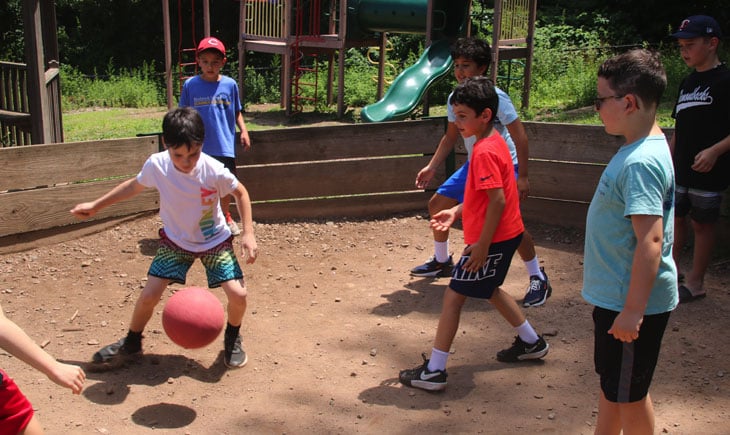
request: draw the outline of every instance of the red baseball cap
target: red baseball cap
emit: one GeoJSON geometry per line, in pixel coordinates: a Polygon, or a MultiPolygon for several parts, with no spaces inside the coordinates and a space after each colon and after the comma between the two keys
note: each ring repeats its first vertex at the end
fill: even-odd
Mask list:
{"type": "Polygon", "coordinates": [[[221,41],[214,37],[207,37],[202,39],[199,44],[197,50],[198,53],[202,52],[203,50],[212,49],[216,50],[220,52],[225,59],[226,55],[226,52],[224,44],[221,41]]]}

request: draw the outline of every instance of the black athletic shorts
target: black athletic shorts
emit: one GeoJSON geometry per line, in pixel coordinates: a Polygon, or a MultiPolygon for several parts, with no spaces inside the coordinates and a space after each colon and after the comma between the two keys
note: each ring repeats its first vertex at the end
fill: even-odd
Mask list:
{"type": "Polygon", "coordinates": [[[476,272],[467,272],[462,269],[465,262],[469,259],[469,255],[462,255],[460,259],[453,269],[452,276],[449,287],[456,292],[468,297],[487,299],[491,298],[495,289],[503,284],[512,260],[513,255],[522,240],[523,233],[511,239],[490,244],[488,256],[485,263],[481,269],[476,272]]]}
{"type": "Polygon", "coordinates": [[[595,370],[600,376],[601,388],[607,400],[616,403],[626,403],[639,401],[645,397],[648,393],[660,351],[662,338],[669,318],[670,312],[653,315],[645,315],[639,331],[638,339],[628,344],[616,339],[608,332],[619,313],[598,307],[594,307],[593,316],[595,328],[595,337],[594,356],[595,370]]]}
{"type": "Polygon", "coordinates": [[[223,163],[226,168],[230,170],[233,175],[237,177],[236,164],[235,158],[233,157],[219,156],[210,156],[212,157],[222,163],[223,163]]]}

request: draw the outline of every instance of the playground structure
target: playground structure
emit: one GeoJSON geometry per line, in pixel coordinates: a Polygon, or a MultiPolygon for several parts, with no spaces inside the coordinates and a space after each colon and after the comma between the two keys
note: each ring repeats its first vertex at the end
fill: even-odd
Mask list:
{"type": "MultiPolygon", "coordinates": [[[[305,103],[316,103],[320,58],[327,61],[327,105],[334,102],[336,85],[337,112],[340,117],[344,114],[345,77],[344,73],[346,52],[349,48],[377,46],[379,50],[377,102],[366,107],[361,114],[364,121],[384,121],[404,119],[424,100],[424,113],[428,113],[427,92],[429,87],[448,72],[452,64],[449,46],[457,38],[470,33],[471,0],[240,0],[239,81],[241,88],[244,84],[247,52],[267,53],[281,56],[280,87],[280,103],[288,114],[301,111],[305,103]],[[416,63],[397,75],[383,98],[388,33],[424,34],[427,47],[416,63]],[[314,87],[313,97],[304,97],[303,88],[314,87]]],[[[499,60],[526,58],[522,105],[528,107],[530,73],[532,57],[532,43],[536,14],[536,0],[495,0],[493,48],[495,65],[499,60]]],[[[165,32],[168,107],[173,106],[171,37],[168,0],[162,0],[165,32]]],[[[184,53],[194,51],[196,37],[187,49],[178,42],[178,72],[180,81],[190,75],[183,72],[186,67],[195,66],[194,61],[183,61],[184,53]]],[[[209,0],[203,0],[204,36],[210,36],[209,0]]],[[[496,81],[497,67],[492,69],[492,78],[496,81]]],[[[178,15],[178,28],[183,22],[178,15]]]]}
{"type": "MultiPolygon", "coordinates": [[[[281,83],[281,104],[289,114],[300,110],[306,100],[301,91],[304,86],[317,86],[317,61],[313,70],[303,61],[306,56],[326,56],[328,61],[327,104],[333,103],[334,59],[337,54],[337,111],[341,117],[344,113],[344,67],[346,50],[352,47],[379,46],[378,102],[364,109],[366,121],[380,121],[401,119],[411,113],[424,97],[429,86],[449,71],[451,61],[447,46],[454,38],[469,34],[471,1],[464,0],[240,0],[239,83],[243,87],[247,51],[274,53],[282,56],[281,83]],[[417,63],[399,74],[383,97],[388,33],[408,33],[425,34],[427,48],[417,63]],[[304,83],[302,79],[304,72],[315,72],[315,83],[304,83]],[[395,107],[394,111],[376,110],[378,104],[385,108],[395,107]]],[[[23,0],[23,14],[27,64],[0,62],[0,144],[7,146],[63,142],[55,4],[38,0],[23,0]]],[[[495,0],[493,48],[495,64],[491,76],[496,79],[498,60],[526,58],[522,106],[528,106],[532,43],[536,13],[536,0],[495,0]]],[[[168,108],[174,106],[172,46],[169,0],[162,0],[168,108]]],[[[178,59],[179,82],[197,72],[194,53],[197,39],[193,30],[191,45],[185,48],[182,38],[182,17],[178,14],[178,59]]],[[[204,36],[210,36],[209,0],[202,0],[204,36]]],[[[195,29],[195,18],[193,14],[190,28],[195,29]]],[[[425,101],[424,114],[429,110],[425,101]]]]}

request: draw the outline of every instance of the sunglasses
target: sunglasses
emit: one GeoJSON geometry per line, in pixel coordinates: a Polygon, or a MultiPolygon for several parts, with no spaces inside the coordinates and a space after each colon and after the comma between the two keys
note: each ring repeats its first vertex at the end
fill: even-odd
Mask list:
{"type": "Polygon", "coordinates": [[[595,110],[598,111],[600,110],[604,101],[611,98],[617,99],[621,99],[626,95],[613,95],[611,96],[599,97],[595,98],[594,103],[595,110]]]}

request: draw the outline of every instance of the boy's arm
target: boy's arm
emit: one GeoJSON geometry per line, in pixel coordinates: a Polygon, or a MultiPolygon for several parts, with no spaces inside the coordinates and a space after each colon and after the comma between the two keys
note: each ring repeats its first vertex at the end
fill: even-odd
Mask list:
{"type": "Polygon", "coordinates": [[[85,219],[93,216],[102,209],[117,202],[133,197],[143,191],[145,187],[137,181],[136,177],[128,180],[118,185],[106,194],[94,201],[77,204],[70,212],[80,219],[85,219]]]}
{"type": "Polygon", "coordinates": [[[630,283],[623,309],[616,318],[608,333],[613,335],[616,339],[628,343],[638,338],[638,332],[641,325],[648,300],[657,275],[662,251],[663,233],[661,216],[649,215],[632,215],[631,220],[637,243],[633,258],[630,283]]]}
{"type": "Polygon", "coordinates": [[[712,170],[718,158],[724,154],[730,151],[730,134],[723,139],[712,146],[701,151],[695,156],[693,165],[690,167],[697,172],[705,173],[712,170]]]}
{"type": "Polygon", "coordinates": [[[453,122],[449,122],[445,133],[442,137],[439,143],[436,151],[427,165],[418,172],[416,179],[415,184],[418,189],[425,189],[435,174],[436,168],[445,161],[447,157],[452,151],[459,136],[458,130],[453,122]]]}
{"type": "Polygon", "coordinates": [[[519,119],[515,119],[512,123],[508,124],[506,127],[515,145],[518,163],[518,173],[517,186],[520,198],[522,200],[526,199],[529,193],[528,166],[529,155],[528,138],[524,126],[519,119]]]}
{"type": "Polygon", "coordinates": [[[504,192],[502,188],[486,189],[486,194],[489,198],[489,204],[486,211],[485,218],[480,237],[478,242],[470,246],[468,250],[470,257],[464,264],[463,269],[470,272],[475,272],[482,268],[487,259],[489,250],[494,234],[502,216],[506,203],[504,192]]]}
{"type": "Polygon", "coordinates": [[[74,394],[80,394],[83,388],[85,377],[85,373],[80,367],[58,362],[41,348],[16,324],[5,316],[0,310],[0,346],[9,353],[44,374],[55,383],[63,387],[70,388],[74,394]]]}
{"type": "Polygon", "coordinates": [[[238,111],[236,118],[236,123],[240,131],[240,142],[244,149],[245,152],[250,149],[251,145],[250,137],[246,127],[242,113],[242,112],[238,111]]]}
{"type": "Polygon", "coordinates": [[[240,217],[242,225],[241,242],[242,250],[246,263],[254,263],[258,253],[257,243],[254,234],[251,202],[247,189],[239,182],[235,190],[230,194],[235,197],[237,209],[240,217]]]}

